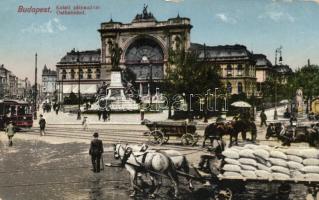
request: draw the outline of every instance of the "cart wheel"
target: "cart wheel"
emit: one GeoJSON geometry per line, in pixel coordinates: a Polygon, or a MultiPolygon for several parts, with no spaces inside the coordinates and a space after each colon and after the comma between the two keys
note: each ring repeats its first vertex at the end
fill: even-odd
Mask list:
{"type": "Polygon", "coordinates": [[[229,188],[225,188],[223,189],[218,189],[215,191],[214,198],[217,200],[231,200],[232,198],[232,192],[229,188]]]}
{"type": "Polygon", "coordinates": [[[183,134],[181,138],[181,141],[183,145],[186,145],[193,144],[193,136],[191,134],[187,133],[185,134],[183,134]]]}
{"type": "Polygon", "coordinates": [[[162,131],[158,130],[155,130],[151,132],[150,137],[151,137],[154,139],[150,141],[154,144],[156,144],[163,145],[161,144],[165,141],[164,138],[164,133],[162,131]]]}

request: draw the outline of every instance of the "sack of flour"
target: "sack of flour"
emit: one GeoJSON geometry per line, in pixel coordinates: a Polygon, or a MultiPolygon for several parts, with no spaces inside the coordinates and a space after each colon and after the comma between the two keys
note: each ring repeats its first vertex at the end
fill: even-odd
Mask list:
{"type": "Polygon", "coordinates": [[[305,174],[297,170],[291,170],[291,177],[299,179],[301,179],[305,178],[305,174]]]}
{"type": "Polygon", "coordinates": [[[229,158],[225,158],[224,161],[228,164],[236,165],[240,165],[239,161],[235,159],[229,158]]]}
{"type": "Polygon", "coordinates": [[[236,177],[240,178],[243,176],[240,174],[240,173],[227,171],[223,173],[223,176],[228,177],[235,177],[238,178],[236,177]]]}
{"type": "Polygon", "coordinates": [[[269,161],[272,165],[279,166],[287,167],[287,162],[285,160],[277,158],[269,158],[269,161]]]}
{"type": "Polygon", "coordinates": [[[307,173],[319,173],[319,166],[306,166],[302,168],[301,167],[301,171],[307,173]]]}
{"type": "Polygon", "coordinates": [[[276,173],[276,172],[285,174],[290,175],[290,170],[287,168],[280,166],[272,166],[271,168],[272,172],[276,173]]]}
{"type": "Polygon", "coordinates": [[[225,171],[240,172],[241,171],[241,167],[237,165],[227,164],[223,166],[223,170],[225,171]]]}
{"type": "Polygon", "coordinates": [[[242,170],[241,173],[242,176],[249,178],[257,178],[256,173],[255,175],[254,171],[252,171],[242,170]]]}
{"type": "Polygon", "coordinates": [[[260,157],[256,156],[255,161],[256,159],[257,163],[261,163],[262,164],[267,165],[267,163],[270,163],[268,161],[260,157]]]}
{"type": "Polygon", "coordinates": [[[272,172],[270,167],[264,165],[259,163],[257,163],[257,167],[259,170],[263,170],[268,172],[271,173],[272,172]]]}
{"type": "Polygon", "coordinates": [[[296,156],[303,157],[303,153],[302,153],[301,149],[289,149],[291,148],[287,149],[286,148],[285,153],[288,155],[292,155],[296,156]]]}
{"type": "Polygon", "coordinates": [[[290,170],[302,170],[300,169],[304,167],[304,165],[303,164],[296,162],[292,161],[288,161],[287,164],[290,170]]]}
{"type": "Polygon", "coordinates": [[[301,149],[302,155],[302,157],[307,158],[319,158],[319,151],[316,149],[303,149],[302,151],[301,149]]]}
{"type": "Polygon", "coordinates": [[[257,168],[251,165],[240,165],[241,169],[246,170],[254,171],[258,169],[257,168]]]}
{"type": "Polygon", "coordinates": [[[287,159],[290,161],[298,162],[299,163],[303,163],[303,158],[299,157],[300,156],[291,155],[287,155],[287,159]]]}
{"type": "Polygon", "coordinates": [[[315,173],[306,173],[304,176],[305,179],[308,180],[313,180],[318,181],[319,179],[319,174],[315,173]]]}
{"type": "Polygon", "coordinates": [[[258,147],[259,149],[263,149],[269,151],[272,149],[270,146],[266,145],[259,145],[258,147]]]}
{"type": "Polygon", "coordinates": [[[249,158],[241,158],[238,160],[241,164],[248,165],[257,166],[257,162],[253,159],[249,158]]]}
{"type": "Polygon", "coordinates": [[[256,170],[255,173],[258,177],[265,178],[271,178],[272,176],[273,175],[269,172],[264,170],[256,170]]]}
{"type": "Polygon", "coordinates": [[[272,177],[275,179],[284,180],[290,179],[290,176],[286,174],[280,173],[272,173],[272,177]]]}
{"type": "Polygon", "coordinates": [[[256,151],[255,149],[253,153],[256,157],[257,156],[265,160],[269,160],[268,159],[270,155],[268,151],[263,149],[256,149],[256,151]]]}
{"type": "Polygon", "coordinates": [[[308,158],[303,160],[303,164],[307,166],[319,166],[319,159],[312,158],[308,158]]]}
{"type": "Polygon", "coordinates": [[[228,149],[224,151],[223,150],[222,155],[228,158],[237,159],[239,159],[239,155],[238,152],[237,152],[233,150],[228,149]]]}
{"type": "Polygon", "coordinates": [[[259,147],[258,145],[252,144],[247,144],[243,147],[246,149],[252,149],[253,150],[259,147]]]}
{"type": "Polygon", "coordinates": [[[240,151],[239,152],[239,156],[245,158],[250,158],[255,159],[255,157],[253,151],[254,150],[248,149],[244,149],[240,151]]]}
{"type": "Polygon", "coordinates": [[[275,150],[271,150],[273,151],[270,151],[270,157],[282,159],[286,160],[287,159],[287,155],[284,153],[280,151],[275,150]]]}

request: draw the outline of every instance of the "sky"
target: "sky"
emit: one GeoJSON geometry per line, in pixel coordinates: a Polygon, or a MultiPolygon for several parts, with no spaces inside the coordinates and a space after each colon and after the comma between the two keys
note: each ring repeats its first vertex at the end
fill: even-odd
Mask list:
{"type": "Polygon", "coordinates": [[[43,1],[35,0],[7,0],[0,2],[0,63],[20,78],[28,77],[32,82],[34,78],[35,54],[38,53],[38,77],[42,76],[40,72],[45,64],[53,70],[57,62],[69,51],[74,48],[78,50],[92,50],[101,48],[100,37],[98,30],[101,23],[111,19],[124,23],[130,23],[137,13],[141,13],[145,3],[149,9],[159,22],[178,15],[190,18],[193,26],[191,33],[191,42],[212,45],[241,44],[246,46],[251,52],[265,54],[272,63],[274,63],[276,48],[282,47],[283,63],[289,65],[294,69],[306,65],[308,58],[312,64],[319,64],[319,0],[70,0],[43,1]],[[97,9],[86,11],[84,15],[58,15],[57,10],[63,6],[77,6],[92,6],[97,9]],[[18,12],[20,6],[27,8],[45,8],[50,7],[50,13],[36,13],[18,12]]]}

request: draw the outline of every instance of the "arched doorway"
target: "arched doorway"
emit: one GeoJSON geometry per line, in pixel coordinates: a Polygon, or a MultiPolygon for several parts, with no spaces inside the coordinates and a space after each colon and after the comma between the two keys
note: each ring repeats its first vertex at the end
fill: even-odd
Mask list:
{"type": "Polygon", "coordinates": [[[160,82],[164,77],[164,54],[162,49],[160,45],[154,40],[150,38],[141,38],[134,41],[127,49],[125,53],[125,65],[127,69],[135,74],[135,87],[139,92],[140,95],[147,95],[156,93],[157,88],[160,88],[160,82]]]}

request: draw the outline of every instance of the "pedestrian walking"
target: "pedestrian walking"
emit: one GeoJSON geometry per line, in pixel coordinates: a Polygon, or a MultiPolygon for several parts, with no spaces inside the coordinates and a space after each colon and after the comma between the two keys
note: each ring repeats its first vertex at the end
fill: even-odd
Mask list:
{"type": "Polygon", "coordinates": [[[43,116],[41,113],[39,122],[40,130],[40,136],[44,136],[45,135],[45,131],[46,121],[43,116]]]}
{"type": "Polygon", "coordinates": [[[264,110],[262,110],[260,114],[260,116],[261,122],[260,127],[263,127],[264,124],[267,128],[267,122],[266,124],[267,117],[264,110]]]}
{"type": "Polygon", "coordinates": [[[6,128],[6,133],[8,137],[9,141],[9,146],[12,146],[13,144],[12,139],[15,133],[15,129],[14,125],[13,125],[11,120],[7,122],[9,123],[8,124],[6,128]]]}
{"type": "Polygon", "coordinates": [[[102,115],[104,123],[106,121],[108,117],[108,113],[106,109],[104,109],[102,115]]]}
{"type": "Polygon", "coordinates": [[[60,108],[60,105],[58,104],[57,104],[55,109],[56,113],[57,116],[60,108]]]}
{"type": "Polygon", "coordinates": [[[98,117],[99,121],[100,121],[102,113],[101,114],[101,110],[98,110],[98,117]]]}
{"type": "Polygon", "coordinates": [[[84,131],[88,129],[88,124],[86,115],[83,119],[82,123],[83,129],[84,131]]]}
{"type": "Polygon", "coordinates": [[[100,167],[100,163],[103,152],[104,152],[102,140],[98,139],[99,135],[96,131],[93,135],[94,139],[92,140],[90,145],[89,154],[90,154],[93,168],[93,172],[98,173],[99,173],[101,168],[100,167]]]}

